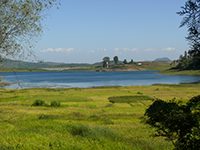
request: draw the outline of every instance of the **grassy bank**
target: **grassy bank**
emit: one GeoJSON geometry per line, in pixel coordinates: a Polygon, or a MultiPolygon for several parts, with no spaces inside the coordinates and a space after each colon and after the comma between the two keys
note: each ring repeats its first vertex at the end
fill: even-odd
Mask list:
{"type": "Polygon", "coordinates": [[[0,68],[0,72],[29,72],[42,71],[47,71],[41,68],[6,68],[2,67],[4,68],[0,68]]]}
{"type": "Polygon", "coordinates": [[[82,150],[95,149],[100,150],[104,149],[109,150],[117,149],[126,150],[144,150],[169,149],[173,148],[172,144],[168,141],[162,138],[154,138],[149,136],[154,132],[154,129],[141,123],[140,117],[142,117],[146,109],[152,102],[152,98],[160,98],[166,100],[175,98],[184,102],[188,101],[191,97],[199,94],[200,84],[166,85],[159,85],[150,86],[110,87],[77,88],[65,89],[24,89],[0,90],[0,149],[69,149],[82,150]],[[41,106],[33,106],[33,103],[37,100],[42,100],[46,103],[41,106]],[[53,100],[62,105],[59,107],[55,107],[51,106],[53,100]]]}
{"type": "Polygon", "coordinates": [[[181,71],[177,69],[167,69],[169,70],[164,70],[157,73],[163,74],[174,75],[196,75],[200,76],[200,70],[183,70],[181,71]]]}

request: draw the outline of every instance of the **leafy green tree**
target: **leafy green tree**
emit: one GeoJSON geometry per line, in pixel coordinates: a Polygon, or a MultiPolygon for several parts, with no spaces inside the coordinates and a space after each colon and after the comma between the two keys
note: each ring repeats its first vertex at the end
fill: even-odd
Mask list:
{"type": "Polygon", "coordinates": [[[192,63],[193,69],[200,69],[200,0],[189,0],[184,4],[186,5],[182,7],[181,6],[182,10],[176,13],[180,15],[180,16],[184,16],[184,17],[180,25],[180,27],[187,26],[188,30],[188,35],[186,38],[191,46],[189,52],[190,58],[192,59],[192,63]]]}
{"type": "Polygon", "coordinates": [[[144,119],[143,121],[147,124],[155,128],[156,128],[156,132],[154,136],[160,136],[168,138],[172,142],[176,149],[185,150],[196,150],[200,149],[200,95],[197,96],[192,98],[186,103],[186,105],[181,104],[181,102],[177,102],[174,100],[172,100],[168,102],[158,99],[154,101],[152,105],[151,104],[147,110],[146,110],[144,119]]]}
{"type": "Polygon", "coordinates": [[[107,56],[103,58],[103,61],[108,62],[110,62],[110,57],[107,57],[107,56]]]}
{"type": "Polygon", "coordinates": [[[118,63],[118,56],[114,56],[113,60],[114,60],[116,66],[118,63]]]}
{"type": "Polygon", "coordinates": [[[133,64],[134,62],[132,58],[130,62],[129,63],[129,64],[133,64]]]}
{"type": "Polygon", "coordinates": [[[107,56],[103,58],[103,67],[108,67],[108,63],[110,62],[110,57],[107,56]]]}
{"type": "Polygon", "coordinates": [[[199,38],[200,30],[199,22],[200,12],[200,1],[198,0],[189,0],[185,2],[185,6],[182,6],[181,8],[182,10],[176,13],[180,15],[180,16],[184,16],[183,20],[181,22],[180,27],[187,26],[189,35],[186,37],[192,45],[200,40],[199,38]]]}
{"type": "Polygon", "coordinates": [[[191,69],[195,69],[195,66],[193,64],[193,60],[191,58],[188,58],[180,60],[178,65],[177,66],[178,69],[183,70],[191,69]]]}
{"type": "Polygon", "coordinates": [[[128,63],[126,59],[124,59],[123,63],[126,64],[128,63]]]}
{"type": "Polygon", "coordinates": [[[27,56],[33,54],[32,49],[32,48],[37,40],[38,37],[42,35],[42,28],[43,26],[41,21],[47,17],[48,11],[53,5],[56,5],[61,4],[55,0],[1,0],[0,3],[0,55],[3,57],[9,57],[16,58],[14,57],[22,58],[23,56],[27,56]]]}

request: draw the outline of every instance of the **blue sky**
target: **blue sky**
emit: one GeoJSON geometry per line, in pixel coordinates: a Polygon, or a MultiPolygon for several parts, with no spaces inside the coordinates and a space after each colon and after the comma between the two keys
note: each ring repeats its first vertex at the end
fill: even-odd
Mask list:
{"type": "Polygon", "coordinates": [[[162,57],[169,57],[171,60],[178,59],[179,55],[184,53],[184,51],[190,49],[185,38],[187,35],[187,27],[179,28],[182,18],[175,13],[181,9],[181,6],[185,5],[186,0],[61,0],[61,4],[60,9],[53,8],[50,12],[50,17],[43,22],[47,25],[44,29],[44,34],[34,48],[35,54],[46,62],[50,61],[53,62],[76,63],[93,63],[102,61],[103,57],[108,56],[112,60],[114,56],[118,56],[120,61],[124,59],[138,61],[153,60],[162,57]]]}

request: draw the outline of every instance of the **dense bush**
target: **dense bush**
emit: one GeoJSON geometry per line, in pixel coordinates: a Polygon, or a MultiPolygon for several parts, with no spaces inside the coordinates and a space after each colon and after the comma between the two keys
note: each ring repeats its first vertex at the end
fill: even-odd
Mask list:
{"type": "Polygon", "coordinates": [[[190,69],[196,70],[200,69],[200,52],[195,53],[195,55],[192,53],[191,52],[196,50],[191,50],[187,52],[186,51],[184,56],[182,55],[180,55],[180,57],[178,61],[179,62],[176,68],[178,68],[180,70],[192,70],[190,69]]]}
{"type": "Polygon", "coordinates": [[[193,60],[189,58],[186,58],[182,60],[181,59],[178,65],[177,66],[178,69],[183,70],[191,69],[195,69],[195,67],[193,63],[193,60]]]}
{"type": "Polygon", "coordinates": [[[156,132],[155,136],[161,136],[166,137],[171,140],[171,141],[174,145],[176,149],[187,150],[196,150],[200,149],[200,95],[190,99],[189,102],[184,105],[179,102],[177,102],[174,100],[167,102],[158,99],[154,101],[152,105],[146,110],[144,119],[145,123],[150,125],[151,126],[156,128],[156,132]]]}
{"type": "Polygon", "coordinates": [[[120,138],[119,133],[111,129],[107,128],[97,127],[99,126],[94,127],[90,127],[82,124],[76,123],[78,124],[74,123],[68,123],[70,124],[66,124],[65,127],[69,133],[70,133],[75,136],[80,136],[90,138],[94,140],[102,140],[104,139],[114,141],[120,138]]]}
{"type": "Polygon", "coordinates": [[[60,102],[56,101],[52,101],[51,104],[52,107],[60,107],[61,106],[60,102]]]}
{"type": "Polygon", "coordinates": [[[90,135],[92,131],[91,130],[89,127],[81,124],[69,124],[66,126],[68,131],[69,132],[73,135],[79,135],[85,137],[90,135]]]}
{"type": "Polygon", "coordinates": [[[34,106],[42,106],[46,105],[45,102],[46,101],[40,100],[35,100],[33,104],[31,105],[34,106]]]}

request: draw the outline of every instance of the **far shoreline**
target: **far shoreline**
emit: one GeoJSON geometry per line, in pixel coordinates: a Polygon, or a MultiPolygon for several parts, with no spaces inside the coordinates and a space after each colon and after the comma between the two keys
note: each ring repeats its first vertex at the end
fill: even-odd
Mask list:
{"type": "Polygon", "coordinates": [[[165,75],[187,75],[200,76],[200,70],[182,70],[174,69],[170,69],[168,70],[164,70],[157,72],[157,73],[165,75]]]}
{"type": "Polygon", "coordinates": [[[158,71],[157,74],[170,75],[191,75],[200,76],[200,70],[183,70],[173,69],[171,68],[176,66],[172,66],[168,63],[158,62],[142,62],[141,65],[135,64],[126,64],[112,65],[107,68],[106,67],[98,66],[77,66],[59,67],[33,67],[9,68],[0,68],[0,72],[2,73],[11,72],[46,72],[53,71],[57,72],[62,71],[85,71],[104,72],[120,72],[139,71],[158,71]]]}

